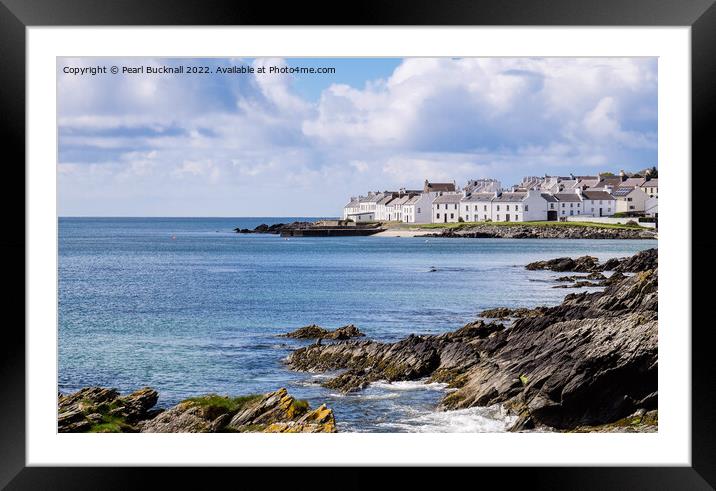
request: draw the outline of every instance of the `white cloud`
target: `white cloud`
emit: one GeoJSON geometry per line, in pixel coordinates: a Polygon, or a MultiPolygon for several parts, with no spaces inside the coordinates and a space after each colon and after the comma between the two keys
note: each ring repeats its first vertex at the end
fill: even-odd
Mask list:
{"type": "MultiPolygon", "coordinates": [[[[337,212],[346,197],[363,190],[418,186],[425,178],[443,180],[495,177],[511,184],[524,175],[560,170],[638,168],[656,164],[656,61],[652,59],[418,58],[405,60],[387,77],[358,84],[329,83],[315,102],[304,99],[294,89],[293,75],[226,75],[209,78],[174,76],[128,76],[78,77],[58,73],[58,118],[60,129],[60,211],[80,213],[77,207],[91,211],[97,195],[105,196],[117,215],[130,208],[140,215],[142,205],[167,202],[165,214],[195,214],[185,196],[212,196],[204,204],[226,203],[229,209],[269,192],[277,192],[276,210],[337,212]]],[[[253,66],[286,66],[283,59],[258,59],[250,61],[253,66]]],[[[128,60],[116,60],[116,64],[167,64],[168,60],[128,60]]],[[[62,59],[57,63],[90,66],[98,60],[62,59]]],[[[206,62],[223,65],[249,63],[241,60],[213,60],[206,62]]],[[[236,213],[262,213],[241,208],[236,213]]]]}

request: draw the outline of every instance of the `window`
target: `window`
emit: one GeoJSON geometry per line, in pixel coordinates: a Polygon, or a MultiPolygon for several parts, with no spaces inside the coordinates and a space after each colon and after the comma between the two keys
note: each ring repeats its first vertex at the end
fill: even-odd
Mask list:
{"type": "Polygon", "coordinates": [[[500,211],[500,205],[497,205],[497,209],[496,207],[497,211],[500,211]]]}
{"type": "Polygon", "coordinates": [[[635,207],[634,205],[630,205],[629,208],[630,209],[632,210],[636,208],[635,207]]]}
{"type": "Polygon", "coordinates": [[[528,206],[526,203],[524,206],[524,211],[528,211],[528,206]]]}
{"type": "Polygon", "coordinates": [[[484,216],[483,220],[487,220],[487,215],[484,215],[484,216]]]}
{"type": "Polygon", "coordinates": [[[456,203],[454,206],[455,211],[456,210],[458,209],[458,205],[456,203]]]}
{"type": "Polygon", "coordinates": [[[506,205],[506,211],[509,211],[510,209],[510,205],[506,205]]]}
{"type": "Polygon", "coordinates": [[[470,221],[470,216],[468,215],[466,215],[466,220],[469,221],[470,221]]]}
{"type": "Polygon", "coordinates": [[[600,205],[603,204],[603,200],[600,200],[599,203],[600,205]]]}
{"type": "Polygon", "coordinates": [[[437,213],[436,218],[439,219],[440,219],[440,213],[437,213]]]}
{"type": "Polygon", "coordinates": [[[469,207],[467,204],[465,207],[465,211],[467,212],[469,211],[469,207]]]}
{"type": "Polygon", "coordinates": [[[591,212],[595,212],[593,211],[595,210],[592,206],[591,211],[591,212]]]}
{"type": "Polygon", "coordinates": [[[484,210],[482,211],[487,211],[487,205],[484,205],[484,210]]]}
{"type": "Polygon", "coordinates": [[[572,210],[570,210],[570,215],[574,215],[574,211],[572,210]]]}
{"type": "Polygon", "coordinates": [[[500,221],[500,215],[498,214],[496,218],[497,221],[500,221]]]}
{"type": "Polygon", "coordinates": [[[478,212],[476,211],[478,211],[478,206],[476,205],[474,205],[474,211],[478,212]]]}
{"type": "Polygon", "coordinates": [[[570,203],[570,208],[573,208],[574,206],[574,204],[572,203],[570,203]]]}
{"type": "Polygon", "coordinates": [[[550,209],[554,209],[554,203],[550,203],[550,209]]]}
{"type": "Polygon", "coordinates": [[[421,208],[417,208],[417,213],[420,214],[421,212],[421,208]]]}
{"type": "Polygon", "coordinates": [[[629,202],[633,201],[633,199],[629,197],[627,199],[628,203],[629,202]]]}
{"type": "Polygon", "coordinates": [[[562,208],[565,208],[565,205],[567,204],[563,203],[562,204],[562,208]]]}
{"type": "Polygon", "coordinates": [[[454,215],[452,212],[450,215],[450,219],[454,219],[454,215]]]}
{"type": "Polygon", "coordinates": [[[515,215],[515,221],[519,221],[519,215],[515,215]]]}

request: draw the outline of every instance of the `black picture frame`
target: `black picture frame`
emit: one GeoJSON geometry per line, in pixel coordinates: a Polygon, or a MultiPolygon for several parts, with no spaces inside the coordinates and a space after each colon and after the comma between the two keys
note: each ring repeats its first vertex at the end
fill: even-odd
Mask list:
{"type": "MultiPolygon", "coordinates": [[[[702,172],[710,153],[711,132],[716,112],[716,0],[541,0],[481,1],[457,0],[441,3],[425,0],[382,2],[374,0],[342,5],[322,1],[309,3],[281,3],[280,7],[264,2],[247,2],[180,0],[102,0],[0,0],[0,120],[8,180],[14,182],[3,194],[6,231],[0,246],[14,277],[3,297],[7,312],[19,310],[25,299],[25,269],[17,258],[24,257],[26,263],[24,208],[24,174],[17,163],[25,161],[25,100],[26,28],[31,26],[210,25],[453,25],[624,26],[690,26],[692,47],[692,160],[702,172]]],[[[714,404],[714,371],[709,340],[711,324],[698,325],[694,309],[692,327],[692,467],[538,468],[509,470],[509,482],[516,484],[515,479],[524,479],[532,489],[711,489],[716,486],[714,404]]],[[[25,467],[25,344],[23,308],[19,322],[5,324],[0,364],[0,486],[15,489],[127,489],[149,483],[159,470],[144,468],[95,468],[25,467]]],[[[194,482],[206,483],[207,470],[217,480],[234,471],[230,469],[165,469],[163,480],[169,474],[186,488],[194,482]]],[[[356,488],[373,484],[359,468],[333,469],[327,483],[356,488]]],[[[707,305],[704,290],[695,288],[699,279],[705,279],[712,269],[707,262],[696,263],[705,265],[692,273],[692,306],[707,305]]],[[[714,247],[707,234],[692,235],[692,263],[714,247]]],[[[479,474],[481,483],[495,477],[506,483],[504,468],[468,470],[479,474]]],[[[693,212],[708,210],[707,193],[689,193],[693,212]]],[[[401,477],[404,486],[425,480],[425,469],[415,469],[401,477]]],[[[305,471],[311,481],[327,479],[324,471],[309,469],[305,471]]],[[[682,326],[663,326],[664,329],[691,329],[687,314],[682,326]]]]}

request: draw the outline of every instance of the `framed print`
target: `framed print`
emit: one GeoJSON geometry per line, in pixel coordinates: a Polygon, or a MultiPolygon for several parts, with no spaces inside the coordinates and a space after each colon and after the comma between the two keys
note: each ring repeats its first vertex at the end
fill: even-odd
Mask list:
{"type": "MultiPolygon", "coordinates": [[[[392,6],[361,4],[352,20],[318,19],[294,8],[272,13],[254,4],[200,6],[191,2],[141,4],[7,1],[2,5],[3,124],[10,141],[8,167],[23,168],[26,195],[6,200],[25,203],[24,234],[6,240],[7,253],[17,257],[24,246],[25,330],[13,329],[3,366],[2,483],[12,489],[43,487],[128,487],[144,481],[147,466],[353,466],[465,466],[496,473],[503,466],[519,467],[530,484],[553,488],[657,487],[707,489],[714,484],[711,373],[704,330],[696,328],[692,306],[703,290],[692,284],[692,256],[711,242],[691,232],[706,193],[692,188],[693,162],[704,159],[713,98],[716,9],[711,2],[639,2],[622,5],[582,3],[576,12],[566,1],[539,6],[533,2],[392,6]]],[[[13,306],[21,304],[16,288],[6,297],[13,306]]]]}

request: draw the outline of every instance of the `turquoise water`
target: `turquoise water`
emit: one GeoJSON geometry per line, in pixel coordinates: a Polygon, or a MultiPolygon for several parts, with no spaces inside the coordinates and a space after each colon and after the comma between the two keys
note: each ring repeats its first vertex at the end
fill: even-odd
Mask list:
{"type": "Polygon", "coordinates": [[[589,254],[601,258],[622,257],[656,245],[656,241],[594,240],[540,240],[347,237],[343,238],[283,238],[273,235],[239,235],[231,229],[310,218],[60,218],[59,223],[59,390],[66,393],[88,385],[113,386],[124,392],[148,385],[160,390],[160,406],[172,405],[185,397],[210,392],[234,395],[269,391],[285,386],[293,396],[309,399],[313,405],[326,402],[334,409],[340,429],[356,431],[497,431],[503,426],[495,411],[475,410],[448,416],[431,412],[444,393],[444,386],[415,383],[381,384],[357,395],[341,396],[319,386],[321,376],[291,372],[280,361],[302,343],[275,336],[314,322],[330,329],[353,322],[372,339],[392,341],[413,333],[437,333],[455,329],[474,319],[481,310],[491,307],[553,305],[574,290],[552,289],[557,273],[524,270],[525,263],[541,259],[589,254]]]}

